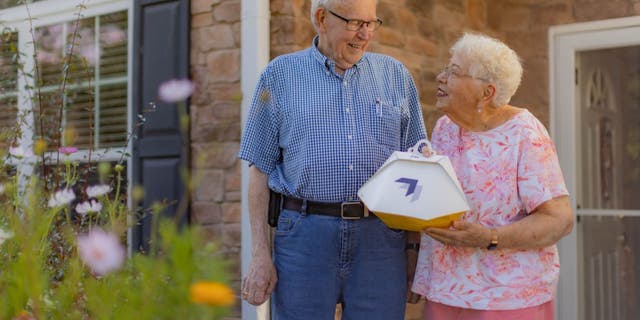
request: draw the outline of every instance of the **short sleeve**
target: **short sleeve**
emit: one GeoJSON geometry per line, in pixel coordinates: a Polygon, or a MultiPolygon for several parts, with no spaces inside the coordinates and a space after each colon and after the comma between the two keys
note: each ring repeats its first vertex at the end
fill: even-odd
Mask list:
{"type": "Polygon", "coordinates": [[[532,115],[529,122],[524,129],[522,138],[519,146],[520,153],[518,157],[518,194],[527,212],[530,213],[543,203],[554,198],[568,194],[560,167],[555,147],[553,142],[544,126],[532,115]]]}
{"type": "Polygon", "coordinates": [[[242,137],[238,157],[246,161],[255,166],[264,173],[269,174],[273,171],[280,156],[279,139],[279,111],[276,100],[274,86],[274,78],[268,66],[260,77],[256,87],[242,137]]]}

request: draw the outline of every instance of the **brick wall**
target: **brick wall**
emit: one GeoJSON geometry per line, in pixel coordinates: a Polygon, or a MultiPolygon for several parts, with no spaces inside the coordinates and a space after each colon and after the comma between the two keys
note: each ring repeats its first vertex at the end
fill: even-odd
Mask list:
{"type": "MultiPolygon", "coordinates": [[[[413,75],[420,94],[428,130],[442,114],[434,110],[436,85],[435,76],[448,61],[448,48],[465,31],[480,31],[501,39],[517,51],[523,60],[525,71],[522,85],[512,100],[512,104],[528,108],[548,126],[549,120],[548,59],[548,28],[553,25],[621,17],[640,14],[640,0],[379,0],[378,14],[384,21],[383,27],[378,31],[369,50],[391,55],[403,62],[413,75]]],[[[240,0],[191,0],[192,27],[191,38],[191,75],[196,83],[196,90],[191,102],[191,132],[194,175],[199,181],[192,198],[193,222],[203,225],[212,238],[220,240],[224,251],[234,263],[236,286],[240,276],[240,164],[235,155],[239,146],[241,109],[240,64],[240,0]]],[[[314,32],[309,17],[310,0],[270,0],[271,19],[270,24],[271,57],[305,48],[310,45],[314,32]]],[[[421,305],[408,307],[407,319],[420,319],[421,305]]]]}

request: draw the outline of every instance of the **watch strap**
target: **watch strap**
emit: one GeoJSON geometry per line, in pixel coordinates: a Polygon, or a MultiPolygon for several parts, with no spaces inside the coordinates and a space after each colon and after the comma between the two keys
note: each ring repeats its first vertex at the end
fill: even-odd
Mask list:
{"type": "Polygon", "coordinates": [[[498,244],[498,235],[496,229],[490,229],[491,235],[491,239],[490,243],[487,247],[487,250],[494,250],[497,248],[498,244]]]}

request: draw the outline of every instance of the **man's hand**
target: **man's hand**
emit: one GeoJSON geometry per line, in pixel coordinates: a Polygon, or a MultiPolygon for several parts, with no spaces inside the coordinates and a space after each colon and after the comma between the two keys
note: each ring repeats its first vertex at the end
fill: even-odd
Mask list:
{"type": "Polygon", "coordinates": [[[269,297],[275,288],[277,281],[277,274],[271,256],[263,254],[254,256],[250,265],[249,270],[246,276],[243,280],[242,287],[242,299],[246,300],[249,303],[256,306],[263,304],[269,297]]]}
{"type": "Polygon", "coordinates": [[[271,257],[271,252],[269,236],[269,229],[267,221],[269,196],[268,180],[268,176],[252,165],[250,169],[249,186],[249,207],[251,228],[252,246],[252,260],[248,271],[243,280],[241,297],[249,303],[256,306],[265,302],[275,288],[277,281],[277,273],[271,257]]]}

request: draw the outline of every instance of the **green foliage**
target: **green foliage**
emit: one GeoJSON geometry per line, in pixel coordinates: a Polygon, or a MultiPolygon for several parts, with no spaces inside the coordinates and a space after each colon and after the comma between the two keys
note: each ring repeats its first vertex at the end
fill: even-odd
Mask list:
{"type": "MultiPolygon", "coordinates": [[[[25,190],[20,190],[13,182],[5,184],[5,191],[0,209],[0,234],[9,235],[4,237],[0,246],[0,312],[0,319],[11,319],[25,312],[37,319],[216,319],[226,313],[227,302],[221,301],[218,306],[198,305],[190,300],[190,285],[203,281],[225,283],[227,266],[216,245],[203,239],[199,227],[179,228],[172,221],[160,220],[153,254],[133,254],[120,269],[98,276],[80,257],[77,244],[78,236],[89,229],[70,216],[70,206],[49,207],[45,200],[49,198],[39,186],[37,178],[33,178],[25,190]],[[61,251],[56,246],[69,248],[61,251]]],[[[123,240],[129,213],[123,205],[111,203],[102,207],[111,209],[114,213],[96,213],[109,217],[100,223],[100,227],[112,233],[120,234],[123,240]]],[[[99,199],[106,204],[114,200],[104,196],[99,199]]]]}
{"type": "MultiPolygon", "coordinates": [[[[154,203],[150,209],[128,208],[127,203],[141,203],[144,191],[127,183],[125,165],[129,154],[123,151],[118,161],[97,163],[72,161],[70,155],[78,151],[73,145],[79,133],[63,126],[62,111],[69,112],[62,100],[72,100],[66,85],[91,80],[82,69],[87,63],[85,58],[74,56],[73,48],[80,40],[80,32],[71,33],[70,47],[61,61],[59,82],[59,92],[43,93],[43,73],[36,64],[33,70],[24,70],[26,56],[17,51],[15,30],[2,29],[0,45],[0,71],[9,76],[0,81],[0,108],[17,109],[16,91],[18,74],[35,80],[32,85],[26,83],[21,92],[28,92],[30,107],[27,113],[15,113],[17,123],[0,131],[0,248],[0,319],[219,319],[235,301],[235,293],[226,285],[228,266],[217,245],[205,239],[197,226],[178,227],[174,221],[163,218],[166,207],[154,203]],[[125,255],[127,232],[144,215],[153,215],[151,253],[134,253],[125,255]],[[34,142],[24,144],[23,130],[28,116],[36,119],[28,131],[35,133],[34,142]],[[96,186],[107,191],[97,193],[88,190],[96,186]],[[125,197],[132,194],[132,202],[125,197]]],[[[186,185],[190,185],[188,169],[183,168],[182,173],[186,185]]],[[[188,132],[188,119],[181,119],[183,133],[188,132]]],[[[32,31],[32,44],[37,55],[36,38],[32,31]]],[[[177,215],[183,214],[184,203],[179,203],[177,215]]],[[[135,133],[128,133],[126,144],[135,138],[135,133]]],[[[86,0],[79,1],[78,10],[83,11],[86,0]]],[[[96,151],[89,143],[89,154],[96,151]]],[[[188,201],[188,197],[173,200],[188,201]]],[[[144,124],[143,118],[135,128],[144,124]]],[[[83,15],[78,11],[78,22],[83,15]]]]}

